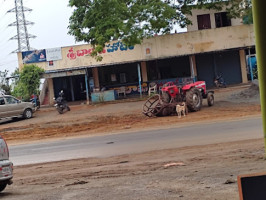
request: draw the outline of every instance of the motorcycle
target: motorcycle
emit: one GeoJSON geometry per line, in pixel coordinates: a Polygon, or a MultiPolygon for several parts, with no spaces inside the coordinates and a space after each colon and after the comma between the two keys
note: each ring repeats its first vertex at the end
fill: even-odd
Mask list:
{"type": "Polygon", "coordinates": [[[63,91],[60,91],[59,96],[55,99],[54,97],[55,103],[55,105],[54,105],[56,108],[59,114],[63,114],[64,112],[64,110],[70,111],[70,107],[68,106],[66,101],[63,96],[64,96],[64,95],[63,91]]]}
{"type": "Polygon", "coordinates": [[[32,102],[34,104],[35,110],[39,110],[40,108],[40,102],[38,96],[34,95],[33,94],[30,100],[30,102],[32,102]]]}
{"type": "Polygon", "coordinates": [[[226,81],[225,83],[224,79],[221,74],[219,75],[217,75],[214,79],[214,83],[216,87],[219,87],[226,88],[226,81]]]}

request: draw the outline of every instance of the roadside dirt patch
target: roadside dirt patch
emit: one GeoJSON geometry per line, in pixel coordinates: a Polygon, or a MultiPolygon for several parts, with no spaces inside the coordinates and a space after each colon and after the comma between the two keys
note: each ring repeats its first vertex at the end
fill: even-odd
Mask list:
{"type": "MultiPolygon", "coordinates": [[[[243,141],[161,150],[136,154],[104,158],[90,158],[14,167],[14,184],[8,187],[0,196],[1,200],[26,200],[30,199],[43,200],[56,200],[60,199],[67,200],[73,199],[86,200],[91,199],[112,200],[133,200],[137,199],[146,200],[178,199],[191,200],[203,199],[208,200],[238,200],[237,175],[265,171],[264,148],[263,139],[243,141]]],[[[13,123],[1,123],[0,131],[11,145],[26,142],[50,140],[68,137],[74,137],[105,134],[114,134],[120,132],[127,132],[148,129],[168,128],[197,123],[225,120],[238,119],[261,115],[259,97],[248,85],[235,88],[228,88],[215,90],[215,103],[214,107],[208,107],[205,102],[201,111],[192,113],[180,119],[176,116],[148,118],[141,114],[143,101],[131,102],[126,102],[118,104],[90,105],[77,105],[71,107],[71,112],[60,115],[52,108],[41,109],[32,120],[19,120],[13,123]]]]}
{"type": "Polygon", "coordinates": [[[61,138],[70,137],[75,137],[87,135],[112,134],[120,132],[129,132],[146,129],[154,129],[181,126],[182,124],[197,123],[205,121],[212,121],[233,119],[237,118],[260,115],[259,95],[253,95],[259,91],[252,86],[245,85],[237,88],[227,88],[215,90],[215,105],[209,108],[205,100],[201,111],[189,113],[186,117],[178,118],[177,116],[157,117],[148,118],[142,114],[142,106],[145,101],[125,102],[116,104],[112,103],[108,104],[88,105],[83,104],[79,105],[71,106],[71,111],[67,112],[62,115],[58,114],[54,108],[46,108],[42,109],[36,113],[34,118],[29,120],[20,120],[14,123],[5,123],[1,124],[0,129],[1,134],[5,137],[9,144],[14,144],[40,140],[61,138]],[[242,98],[243,94],[251,94],[242,98]]]}
{"type": "Polygon", "coordinates": [[[113,200],[133,200],[137,199],[148,200],[174,199],[195,200],[201,199],[208,200],[235,200],[239,199],[237,184],[237,175],[265,171],[264,148],[262,139],[252,140],[201,146],[188,147],[148,152],[140,154],[128,155],[106,158],[91,158],[41,164],[15,167],[15,173],[14,184],[6,189],[4,193],[0,194],[1,199],[6,200],[26,200],[31,199],[42,200],[73,199],[86,200],[90,199],[113,200]],[[178,165],[171,165],[171,163],[183,163],[178,165]]]}

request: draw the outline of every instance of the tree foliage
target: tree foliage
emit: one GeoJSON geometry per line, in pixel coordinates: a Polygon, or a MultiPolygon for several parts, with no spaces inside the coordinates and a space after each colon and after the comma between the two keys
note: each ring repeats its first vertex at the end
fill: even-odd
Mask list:
{"type": "Polygon", "coordinates": [[[13,91],[12,94],[17,97],[20,97],[25,100],[29,100],[31,95],[34,94],[39,94],[39,90],[41,74],[45,71],[44,70],[35,65],[25,65],[22,70],[23,71],[19,72],[19,78],[17,81],[13,91]]]}
{"type": "Polygon", "coordinates": [[[10,87],[8,83],[7,74],[8,76],[8,71],[6,70],[4,71],[0,71],[0,91],[4,92],[6,94],[10,94],[11,90],[10,87]]]}
{"type": "Polygon", "coordinates": [[[74,36],[77,41],[83,41],[92,45],[94,49],[91,55],[96,57],[98,60],[102,60],[98,53],[102,52],[105,44],[113,40],[121,40],[125,45],[129,46],[141,43],[143,39],[159,34],[168,34],[176,23],[182,27],[192,23],[186,18],[186,14],[191,14],[191,10],[194,8],[200,8],[221,10],[225,3],[228,7],[227,11],[232,18],[245,16],[251,7],[251,0],[176,0],[96,0],[69,0],[69,6],[75,8],[69,21],[69,34],[74,36]]]}

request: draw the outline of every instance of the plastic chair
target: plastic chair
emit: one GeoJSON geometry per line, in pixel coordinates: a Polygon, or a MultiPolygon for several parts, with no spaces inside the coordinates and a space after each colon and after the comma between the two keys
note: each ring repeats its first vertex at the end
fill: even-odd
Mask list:
{"type": "Polygon", "coordinates": [[[149,89],[148,94],[150,97],[151,93],[152,93],[156,94],[157,92],[157,84],[155,82],[151,82],[149,85],[149,89]]]}
{"type": "Polygon", "coordinates": [[[127,87],[123,86],[122,87],[121,86],[117,92],[118,96],[120,95],[118,94],[123,94],[125,98],[126,96],[126,88],[127,87]]]}

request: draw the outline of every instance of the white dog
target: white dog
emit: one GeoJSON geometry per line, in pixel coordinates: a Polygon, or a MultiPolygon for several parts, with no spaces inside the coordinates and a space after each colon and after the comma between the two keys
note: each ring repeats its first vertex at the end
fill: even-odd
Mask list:
{"type": "Polygon", "coordinates": [[[180,103],[182,104],[177,104],[176,107],[176,111],[179,119],[180,118],[181,118],[182,113],[185,117],[186,115],[186,110],[187,112],[186,107],[186,103],[184,102],[180,103]]]}

